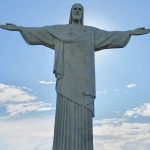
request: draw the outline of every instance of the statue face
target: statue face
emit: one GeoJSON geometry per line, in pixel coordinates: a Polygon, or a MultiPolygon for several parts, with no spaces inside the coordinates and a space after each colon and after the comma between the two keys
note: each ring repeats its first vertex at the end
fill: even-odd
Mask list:
{"type": "Polygon", "coordinates": [[[82,17],[83,13],[83,6],[79,4],[75,4],[74,6],[73,4],[72,11],[72,19],[75,21],[80,21],[82,17]]]}

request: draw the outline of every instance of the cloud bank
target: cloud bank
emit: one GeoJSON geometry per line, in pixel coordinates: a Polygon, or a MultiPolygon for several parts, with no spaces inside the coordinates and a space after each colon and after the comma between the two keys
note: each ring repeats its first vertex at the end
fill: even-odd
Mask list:
{"type": "Polygon", "coordinates": [[[0,84],[0,104],[3,104],[7,102],[24,102],[31,101],[36,99],[36,97],[32,96],[25,91],[24,92],[23,88],[18,87],[10,85],[0,84]]]}
{"type": "MultiPolygon", "coordinates": [[[[11,120],[1,120],[0,123],[0,148],[2,144],[4,147],[5,145],[5,149],[10,150],[51,150],[52,148],[53,137],[54,127],[54,119],[50,118],[29,118],[31,119],[11,120]]],[[[118,124],[117,122],[117,118],[111,118],[113,119],[101,120],[95,124],[93,128],[94,132],[94,150],[134,150],[132,149],[139,150],[149,150],[150,144],[150,123],[131,123],[118,120],[118,124]]]]}
{"type": "Polygon", "coordinates": [[[54,127],[54,120],[49,118],[29,118],[31,119],[13,120],[6,120],[0,121],[0,149],[9,150],[51,150],[52,148],[53,129],[54,127]],[[4,148],[1,147],[3,146],[4,148]]]}
{"type": "Polygon", "coordinates": [[[12,117],[14,116],[23,114],[31,112],[40,112],[54,110],[55,108],[50,105],[52,104],[46,103],[47,102],[37,100],[37,97],[34,96],[30,94],[24,89],[28,89],[23,87],[23,88],[10,85],[0,84],[0,108],[6,109],[5,110],[6,115],[7,113],[7,117],[12,117]]]}
{"type": "MultiPolygon", "coordinates": [[[[115,118],[99,120],[95,120],[94,123],[93,129],[94,137],[94,150],[134,150],[132,149],[139,150],[149,150],[150,144],[150,122],[144,123],[134,123],[128,122],[128,119],[123,116],[121,117],[123,118],[115,118]]],[[[48,150],[52,149],[53,136],[54,126],[54,119],[52,118],[47,118],[49,117],[44,118],[34,117],[35,118],[15,120],[10,119],[0,120],[0,149],[2,145],[5,146],[5,149],[10,150],[48,150]]]]}
{"type": "Polygon", "coordinates": [[[150,117],[150,103],[144,103],[144,104],[138,107],[136,107],[131,110],[126,111],[124,115],[128,117],[141,116],[146,117],[150,117]]]}

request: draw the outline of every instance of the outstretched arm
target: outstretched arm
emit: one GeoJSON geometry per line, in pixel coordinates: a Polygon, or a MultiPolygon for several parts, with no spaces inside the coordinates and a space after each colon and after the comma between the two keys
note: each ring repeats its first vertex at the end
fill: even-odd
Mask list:
{"type": "Polygon", "coordinates": [[[143,28],[138,28],[130,31],[130,35],[141,35],[150,33],[150,29],[145,29],[145,27],[141,27],[143,28]]]}
{"type": "Polygon", "coordinates": [[[20,31],[20,27],[14,24],[7,23],[6,25],[0,25],[0,28],[5,30],[14,31],[20,31]]]}
{"type": "Polygon", "coordinates": [[[95,51],[102,50],[102,49],[117,48],[121,48],[125,47],[128,43],[130,39],[131,36],[133,35],[138,36],[136,35],[141,35],[145,34],[150,33],[150,29],[141,28],[137,28],[137,29],[126,31],[110,31],[98,30],[95,35],[95,51]]]}
{"type": "Polygon", "coordinates": [[[6,30],[12,31],[16,31],[20,32],[26,42],[31,45],[43,45],[48,47],[54,49],[55,42],[54,38],[51,34],[47,32],[45,28],[41,27],[24,27],[18,26],[14,24],[7,23],[6,25],[0,25],[0,28],[6,30]]]}

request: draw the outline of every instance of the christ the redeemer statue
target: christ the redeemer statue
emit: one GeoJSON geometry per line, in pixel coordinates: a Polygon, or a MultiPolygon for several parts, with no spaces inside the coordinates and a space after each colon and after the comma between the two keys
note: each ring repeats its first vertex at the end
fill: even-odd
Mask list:
{"type": "Polygon", "coordinates": [[[14,31],[19,31],[23,37],[26,42],[31,45],[43,45],[55,50],[54,74],[55,74],[57,81],[56,85],[57,99],[56,113],[54,135],[53,146],[53,150],[93,150],[93,142],[92,119],[94,116],[94,100],[96,96],[95,87],[95,69],[94,52],[105,49],[116,48],[122,48],[126,46],[132,35],[140,35],[149,33],[150,29],[140,28],[134,30],[124,31],[105,31],[94,27],[88,26],[83,25],[83,18],[84,12],[82,4],[74,4],[71,9],[69,24],[62,25],[58,25],[39,27],[23,27],[12,24],[0,25],[0,28],[7,30],[14,31]]]}

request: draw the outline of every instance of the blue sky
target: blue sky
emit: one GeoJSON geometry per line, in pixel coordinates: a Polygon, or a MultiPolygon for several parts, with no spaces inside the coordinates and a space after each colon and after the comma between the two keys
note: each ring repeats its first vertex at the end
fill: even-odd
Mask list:
{"type": "MultiPolygon", "coordinates": [[[[28,46],[19,34],[20,33],[0,30],[0,116],[0,149],[7,150],[50,150],[52,145],[53,132],[56,96],[55,89],[55,79],[53,73],[54,51],[42,46],[28,46]]],[[[132,37],[129,43],[125,48],[119,49],[112,49],[100,51],[95,53],[96,71],[96,79],[97,97],[95,101],[95,117],[93,121],[94,139],[95,150],[134,150],[148,150],[150,146],[150,73],[149,67],[150,65],[150,34],[142,36],[136,36],[132,37]]],[[[83,4],[85,8],[85,24],[97,27],[101,29],[112,31],[125,31],[144,26],[150,29],[149,17],[150,19],[150,0],[134,1],[129,0],[123,1],[117,0],[113,1],[107,0],[98,0],[92,1],[82,0],[64,0],[60,1],[56,0],[32,0],[28,1],[12,0],[1,0],[0,11],[0,24],[10,23],[14,23],[20,26],[33,26],[37,27],[46,25],[63,24],[68,23],[70,10],[72,4],[79,2],[83,4]]]]}

